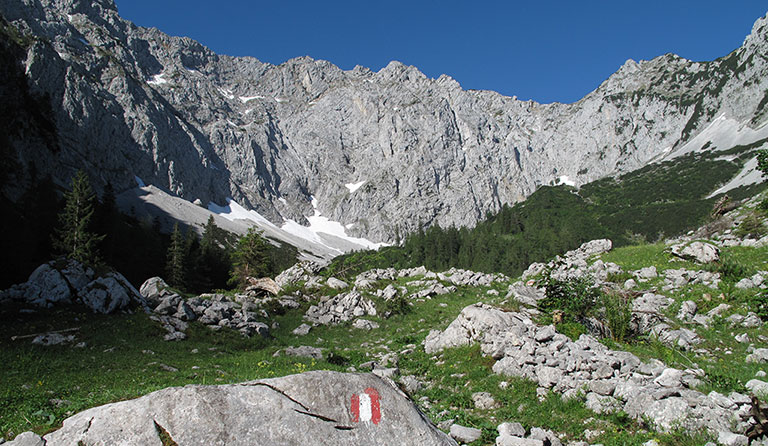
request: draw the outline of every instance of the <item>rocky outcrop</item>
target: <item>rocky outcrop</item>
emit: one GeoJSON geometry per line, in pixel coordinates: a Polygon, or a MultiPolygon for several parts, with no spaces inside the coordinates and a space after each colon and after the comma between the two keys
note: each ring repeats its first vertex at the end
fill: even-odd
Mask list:
{"type": "Polygon", "coordinates": [[[734,432],[741,435],[749,429],[753,421],[750,417],[751,403],[749,396],[735,393],[725,396],[713,391],[706,395],[691,389],[700,382],[703,371],[696,369],[679,370],[667,367],[659,361],[643,362],[631,353],[611,350],[590,336],[582,335],[576,342],[557,332],[553,326],[538,326],[524,314],[503,311],[484,304],[469,305],[444,331],[431,331],[424,342],[426,353],[436,353],[446,348],[480,342],[483,353],[497,360],[492,371],[501,374],[528,378],[538,383],[541,389],[562,393],[564,398],[574,398],[584,391],[587,407],[599,413],[622,411],[637,419],[650,419],[660,430],[668,430],[678,425],[692,430],[707,429],[713,432],[734,432]]]}
{"type": "Polygon", "coordinates": [[[157,445],[168,444],[212,446],[325,444],[330,445],[379,445],[408,444],[451,446],[457,444],[436,428],[395,385],[372,374],[345,374],[327,371],[316,371],[286,377],[219,386],[189,386],[164,389],[136,399],[92,408],[66,419],[60,429],[44,436],[44,441],[26,432],[8,445],[35,444],[21,442],[32,440],[51,446],[79,444],[114,444],[157,445]]]}
{"type": "MultiPolygon", "coordinates": [[[[164,338],[167,342],[185,340],[189,321],[197,321],[216,331],[224,327],[238,330],[243,336],[250,337],[256,335],[264,337],[269,336],[269,327],[263,322],[269,315],[262,308],[267,302],[276,301],[278,306],[299,306],[295,301],[286,298],[279,300],[275,298],[258,299],[263,292],[261,287],[230,297],[223,294],[205,294],[187,299],[172,291],[160,277],[154,277],[146,280],[140,288],[153,314],[151,318],[162,325],[167,332],[164,338]]],[[[270,287],[274,282],[269,279],[268,283],[270,287]]]]}
{"type": "Polygon", "coordinates": [[[344,225],[347,233],[376,241],[391,240],[422,225],[472,225],[487,213],[523,199],[541,185],[563,182],[579,185],[612,173],[632,170],[658,158],[687,152],[685,143],[706,129],[734,131],[742,126],[759,127],[766,120],[765,91],[768,87],[767,36],[766,18],[759,19],[743,45],[727,56],[711,62],[694,62],[669,54],[647,61],[629,61],[591,93],[573,104],[543,104],[511,98],[489,91],[467,91],[447,75],[432,80],[414,68],[394,61],[376,73],[360,66],[346,72],[325,61],[302,57],[274,66],[255,59],[220,56],[191,39],[167,36],[158,30],[138,27],[121,18],[113,1],[44,0],[32,2],[4,2],[0,8],[3,18],[24,38],[11,42],[12,33],[0,33],[15,49],[7,57],[25,83],[30,97],[40,98],[40,109],[48,111],[54,137],[14,139],[17,158],[25,164],[34,161],[41,174],[51,173],[58,184],[66,184],[74,169],[85,168],[99,187],[109,180],[119,191],[134,187],[137,178],[188,200],[226,205],[229,197],[280,225],[289,219],[304,225],[315,212],[344,225]]]}
{"type": "Polygon", "coordinates": [[[14,301],[41,307],[49,308],[57,304],[79,304],[85,306],[95,313],[107,314],[134,306],[144,306],[146,302],[138,291],[119,273],[115,271],[97,275],[94,270],[72,259],[60,259],[39,266],[30,276],[28,281],[14,286],[0,293],[0,303],[14,301]]]}

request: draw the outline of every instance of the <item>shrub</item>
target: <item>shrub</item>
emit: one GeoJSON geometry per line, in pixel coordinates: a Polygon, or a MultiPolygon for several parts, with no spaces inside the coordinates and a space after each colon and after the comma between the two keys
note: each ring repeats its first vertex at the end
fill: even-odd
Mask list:
{"type": "Polygon", "coordinates": [[[547,272],[538,285],[546,288],[545,298],[538,302],[539,309],[551,315],[556,310],[562,310],[564,322],[577,322],[589,315],[599,298],[600,292],[591,277],[585,276],[563,280],[555,279],[547,272]]]}
{"type": "Polygon", "coordinates": [[[632,311],[631,299],[621,293],[603,293],[601,302],[605,310],[604,320],[611,332],[611,338],[616,341],[622,342],[628,339],[630,335],[630,326],[632,311]]]}
{"type": "Polygon", "coordinates": [[[412,310],[405,296],[401,295],[397,295],[391,299],[385,301],[383,307],[384,305],[384,314],[390,316],[398,314],[404,315],[412,310]]]}
{"type": "Polygon", "coordinates": [[[750,268],[743,263],[737,260],[732,256],[726,253],[721,255],[719,262],[714,263],[712,267],[705,269],[714,269],[714,271],[719,273],[722,280],[729,283],[734,283],[747,276],[750,275],[750,268]]]}
{"type": "Polygon", "coordinates": [[[748,237],[759,238],[768,233],[768,230],[764,224],[762,219],[757,212],[750,212],[744,219],[735,230],[736,235],[743,238],[748,237]]]}
{"type": "Polygon", "coordinates": [[[762,290],[756,294],[752,295],[747,299],[747,303],[749,310],[753,311],[759,316],[761,320],[766,321],[768,320],[768,290],[762,290]]]}

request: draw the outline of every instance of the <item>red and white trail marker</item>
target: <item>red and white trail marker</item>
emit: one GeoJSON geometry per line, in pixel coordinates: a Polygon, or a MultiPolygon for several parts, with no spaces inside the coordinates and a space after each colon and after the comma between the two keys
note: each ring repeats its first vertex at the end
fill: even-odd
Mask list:
{"type": "Polygon", "coordinates": [[[381,421],[381,409],[380,396],[377,390],[373,388],[367,388],[362,394],[353,394],[351,398],[351,414],[352,412],[354,422],[365,422],[369,421],[376,425],[381,421]]]}

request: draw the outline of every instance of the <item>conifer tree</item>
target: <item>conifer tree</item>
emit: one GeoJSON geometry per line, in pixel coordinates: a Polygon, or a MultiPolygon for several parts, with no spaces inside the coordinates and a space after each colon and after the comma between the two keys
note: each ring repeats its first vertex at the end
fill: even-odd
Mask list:
{"type": "Polygon", "coordinates": [[[234,254],[235,259],[231,282],[239,286],[243,286],[248,277],[262,277],[268,273],[269,269],[269,243],[256,228],[250,227],[246,235],[245,235],[238,240],[236,250],[234,254]]]}
{"type": "Polygon", "coordinates": [[[180,229],[178,223],[176,223],[171,238],[171,242],[168,249],[167,256],[166,271],[168,283],[172,286],[181,289],[185,288],[186,282],[186,266],[187,261],[186,257],[187,245],[185,238],[180,229]]]}
{"type": "Polygon", "coordinates": [[[65,193],[65,207],[59,215],[60,228],[56,229],[53,238],[53,247],[68,257],[85,264],[94,265],[98,260],[98,252],[97,245],[105,236],[93,233],[90,228],[94,210],[94,195],[89,183],[87,175],[80,169],[73,178],[71,184],[71,190],[65,193]]]}

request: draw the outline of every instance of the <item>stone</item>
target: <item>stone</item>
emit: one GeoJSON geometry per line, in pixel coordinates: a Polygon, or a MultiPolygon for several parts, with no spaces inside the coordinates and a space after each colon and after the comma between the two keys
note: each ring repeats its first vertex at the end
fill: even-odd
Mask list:
{"type": "Polygon", "coordinates": [[[673,428],[676,424],[687,418],[689,413],[689,405],[683,398],[677,397],[671,397],[664,399],[655,401],[646,408],[643,414],[653,422],[659,430],[666,432],[673,428]]]}
{"type": "Polygon", "coordinates": [[[58,303],[71,303],[73,298],[71,290],[63,275],[50,264],[43,264],[33,271],[26,283],[26,290],[24,293],[24,298],[28,303],[43,307],[58,303]]]}
{"type": "Polygon", "coordinates": [[[505,436],[524,437],[526,433],[525,429],[520,423],[516,422],[506,422],[501,424],[496,428],[501,436],[505,436]]]}
{"type": "Polygon", "coordinates": [[[424,383],[419,380],[419,379],[412,375],[407,375],[401,377],[399,381],[402,386],[406,392],[410,394],[414,394],[420,391],[424,388],[424,383]]]}
{"type": "Polygon", "coordinates": [[[768,348],[757,348],[750,354],[746,358],[746,362],[751,363],[764,363],[768,362],[768,348]]]}
{"type": "Polygon", "coordinates": [[[319,360],[323,359],[322,349],[317,347],[305,346],[300,346],[298,347],[288,347],[283,350],[284,353],[289,356],[304,357],[319,360]]]}
{"type": "Polygon", "coordinates": [[[655,383],[663,387],[677,388],[681,386],[681,382],[683,374],[684,373],[680,370],[672,368],[667,368],[662,372],[660,376],[653,380],[655,383]]]}
{"type": "Polygon", "coordinates": [[[752,394],[757,395],[768,396],[768,383],[757,379],[753,379],[748,381],[745,385],[746,388],[752,392],[752,394]]]}
{"type": "Polygon", "coordinates": [[[659,277],[655,266],[649,266],[651,267],[646,267],[634,272],[634,275],[641,281],[645,281],[659,277]]]}
{"type": "Polygon", "coordinates": [[[545,444],[542,440],[529,438],[523,438],[512,436],[501,435],[496,438],[495,442],[496,446],[544,446],[545,444]]]}
{"type": "Polygon", "coordinates": [[[475,441],[481,437],[482,431],[479,429],[468,427],[453,423],[450,428],[450,433],[451,437],[461,442],[466,443],[470,443],[475,441]]]}
{"type": "Polygon", "coordinates": [[[618,400],[610,396],[604,396],[590,391],[586,396],[585,406],[589,409],[599,414],[604,414],[618,411],[623,408],[623,404],[618,400]]]}
{"type": "Polygon", "coordinates": [[[373,321],[368,320],[364,319],[356,319],[352,325],[353,328],[360,329],[368,331],[379,328],[379,324],[373,321]]]}
{"type": "Polygon", "coordinates": [[[164,431],[178,445],[194,444],[317,444],[319,437],[327,444],[359,444],[376,445],[409,444],[417,437],[420,445],[457,445],[453,440],[433,426],[405,395],[385,380],[370,374],[349,374],[327,371],[313,371],[297,375],[219,386],[192,385],[164,389],[133,400],[123,401],[89,409],[64,420],[62,428],[45,436],[48,445],[69,444],[124,444],[161,445],[158,432],[164,431]],[[379,411],[370,402],[378,402],[379,411]]]}
{"type": "Polygon", "coordinates": [[[555,434],[550,431],[536,427],[530,429],[529,439],[540,440],[545,444],[549,444],[551,446],[562,446],[559,438],[555,434]]]}
{"type": "Polygon", "coordinates": [[[307,324],[303,323],[292,331],[292,334],[299,336],[303,336],[308,334],[311,330],[311,326],[307,324]]]}
{"type": "Polygon", "coordinates": [[[753,328],[762,327],[763,323],[759,316],[752,312],[750,312],[744,319],[741,323],[741,326],[745,328],[753,328]]]}
{"type": "Polygon", "coordinates": [[[152,277],[144,281],[139,290],[141,295],[147,300],[151,302],[159,302],[160,298],[170,292],[168,289],[169,287],[163,279],[159,277],[152,277]]]}
{"type": "Polygon", "coordinates": [[[482,410],[491,410],[500,406],[489,392],[477,392],[472,394],[472,399],[476,408],[482,410]]]}
{"type": "Polygon", "coordinates": [[[679,311],[677,315],[677,318],[682,321],[691,321],[696,314],[698,307],[694,301],[688,300],[682,303],[679,311]]]}
{"type": "Polygon", "coordinates": [[[247,285],[247,290],[260,290],[265,291],[275,296],[279,295],[282,290],[280,285],[272,279],[268,277],[261,278],[247,277],[246,280],[247,285]]]}
{"type": "Polygon", "coordinates": [[[749,439],[747,436],[725,431],[719,431],[717,441],[720,445],[727,446],[747,446],[749,443],[749,439]]]}
{"type": "MultiPolygon", "coordinates": [[[[4,446],[46,446],[46,442],[43,438],[38,435],[31,432],[25,432],[20,434],[13,440],[9,442],[3,443],[4,446]]],[[[53,446],[52,444],[49,446],[53,446]]]]}
{"type": "Polygon", "coordinates": [[[372,370],[373,374],[383,378],[386,378],[394,381],[399,374],[399,369],[396,367],[383,367],[375,364],[372,370]]]}
{"type": "Polygon", "coordinates": [[[535,335],[535,340],[538,342],[545,342],[551,340],[555,335],[557,333],[555,328],[552,324],[538,329],[535,335]]]}
{"type": "Polygon", "coordinates": [[[345,282],[334,277],[330,277],[326,282],[326,283],[330,288],[338,290],[344,289],[348,287],[349,285],[345,282]]]}
{"type": "Polygon", "coordinates": [[[685,243],[674,245],[670,248],[672,254],[683,259],[705,264],[714,262],[719,260],[719,248],[711,243],[696,241],[689,243],[685,243]]]}
{"type": "Polygon", "coordinates": [[[36,336],[31,342],[32,344],[46,346],[50,346],[66,344],[73,342],[75,339],[75,335],[64,335],[60,333],[53,332],[36,336]]]}

